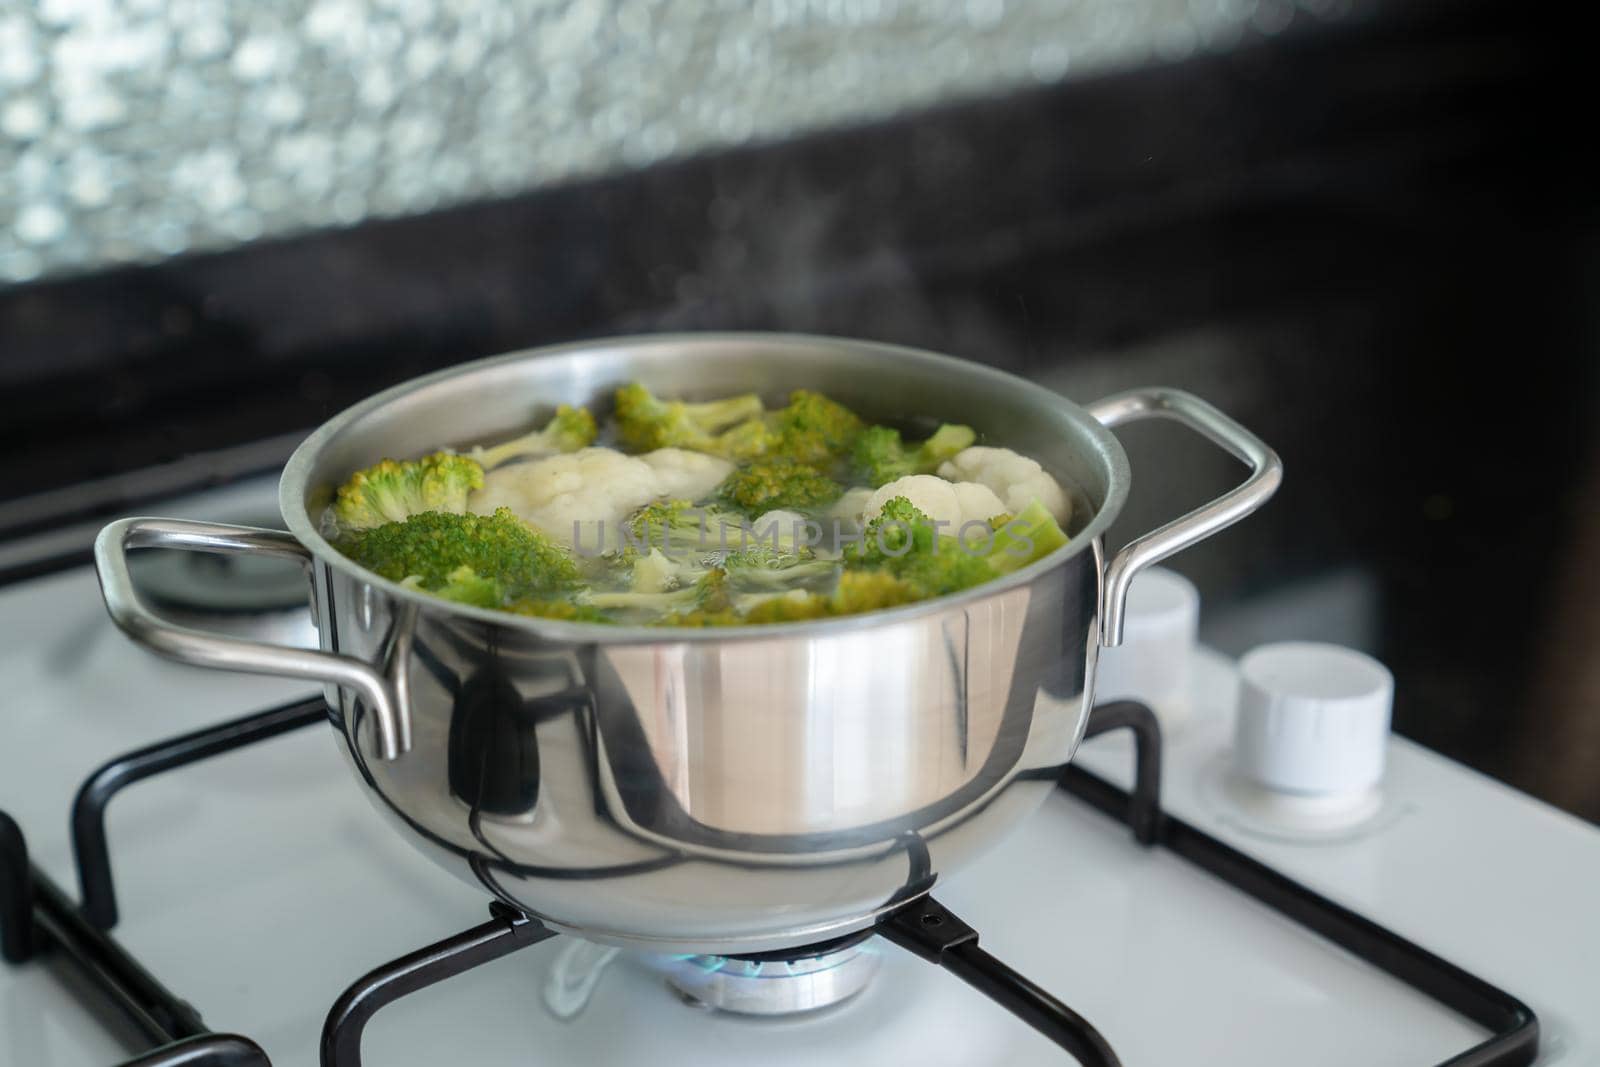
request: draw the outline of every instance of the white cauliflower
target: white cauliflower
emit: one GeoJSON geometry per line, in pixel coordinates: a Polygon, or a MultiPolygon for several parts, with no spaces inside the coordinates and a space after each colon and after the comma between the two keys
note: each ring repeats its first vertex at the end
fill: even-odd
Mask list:
{"type": "Polygon", "coordinates": [[[672,591],[692,584],[705,571],[696,562],[666,556],[660,549],[652,548],[647,554],[636,559],[633,566],[630,590],[637,593],[658,593],[672,591]]]}
{"type": "Polygon", "coordinates": [[[576,532],[586,550],[598,546],[602,528],[605,547],[616,544],[619,524],[636,509],[665,495],[663,475],[642,457],[629,456],[613,449],[594,447],[499,468],[486,474],[483,488],[472,493],[467,510],[486,515],[502,506],[559,540],[573,544],[576,532]]]}
{"type": "Polygon", "coordinates": [[[953,482],[953,490],[960,508],[963,522],[978,520],[986,522],[1007,511],[999,497],[988,487],[980,483],[967,481],[953,482]]]}
{"type": "Polygon", "coordinates": [[[846,490],[841,496],[819,519],[822,532],[819,544],[814,547],[819,555],[829,558],[838,558],[846,541],[863,530],[863,511],[874,490],[869,487],[860,486],[846,490]]]}
{"type": "Polygon", "coordinates": [[[469,497],[468,510],[486,515],[503,506],[563,542],[581,544],[585,549],[618,544],[620,524],[638,508],[663,498],[696,500],[707,495],[726,478],[734,465],[721,458],[668,447],[633,457],[609,448],[593,447],[491,470],[485,475],[484,486],[469,497]]]}
{"type": "Polygon", "coordinates": [[[890,482],[872,492],[863,509],[863,516],[869,520],[880,512],[888,501],[897,497],[904,497],[936,523],[946,524],[935,528],[946,534],[957,535],[965,523],[973,521],[985,522],[1008,509],[987,486],[970,482],[955,483],[932,475],[910,475],[890,482]]]}
{"type": "Polygon", "coordinates": [[[807,534],[807,518],[797,512],[779,509],[767,512],[756,519],[750,524],[751,539],[762,540],[769,544],[774,543],[781,549],[793,550],[807,534]]]}
{"type": "Polygon", "coordinates": [[[1004,504],[1002,511],[1017,515],[1035,498],[1064,528],[1070,516],[1070,500],[1055,479],[1036,461],[1007,448],[975,446],[965,449],[940,466],[938,473],[943,479],[980,483],[992,490],[1004,504]]]}
{"type": "Polygon", "coordinates": [[[859,486],[845,491],[827,512],[827,517],[848,521],[859,526],[862,520],[865,509],[874,492],[871,487],[859,486]]]}
{"type": "Polygon", "coordinates": [[[726,459],[708,454],[676,448],[661,448],[638,456],[657,473],[661,496],[687,500],[699,500],[708,495],[733,471],[734,465],[726,459]]]}

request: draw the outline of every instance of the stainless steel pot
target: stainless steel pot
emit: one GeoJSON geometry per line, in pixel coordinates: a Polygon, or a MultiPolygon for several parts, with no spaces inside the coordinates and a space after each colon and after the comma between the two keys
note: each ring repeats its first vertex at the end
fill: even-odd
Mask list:
{"type": "Polygon", "coordinates": [[[1098,646],[1120,642],[1124,597],[1137,571],[1249,514],[1276,490],[1282,467],[1264,443],[1204,402],[1172,389],[1137,390],[1082,408],[1044,389],[983,366],[886,345],[817,337],[707,334],[592,341],[470,363],[393,388],[346,411],[309,436],[284,469],[280,503],[291,533],[138,517],[108,525],[95,547],[103,593],[115,623],[150,649],[188,664],[322,681],[343,747],[377,808],[424,851],[471,882],[569,933],[656,951],[751,952],[809,943],[858,929],[976,856],[1040,804],[1080,739],[1090,706],[1098,646]],[[518,617],[437,600],[360,570],[321,537],[318,518],[334,485],[379,458],[512,435],[554,403],[604,404],[609,388],[633,378],[666,395],[713,396],[752,389],[775,399],[796,386],[820,389],[872,418],[926,416],[962,422],[1045,463],[1083,503],[1070,548],[998,581],[954,596],[865,616],[770,627],[700,630],[597,626],[518,617]],[[307,565],[322,651],[286,649],[183,627],[150,612],[129,582],[126,551],[152,546],[294,558],[307,565]],[[1245,462],[1252,472],[1237,490],[1127,545],[1105,566],[1101,536],[1123,505],[1131,480],[1125,455],[1107,427],[1152,416],[1182,421],[1245,462]]]}

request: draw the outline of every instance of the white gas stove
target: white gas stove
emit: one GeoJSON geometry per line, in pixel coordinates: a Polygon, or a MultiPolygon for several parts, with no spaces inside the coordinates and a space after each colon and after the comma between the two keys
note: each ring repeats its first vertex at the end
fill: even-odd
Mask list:
{"type": "MultiPolygon", "coordinates": [[[[1127,1065],[1439,1064],[1483,1041],[1487,1031],[1166,849],[1138,844],[1126,826],[1063,790],[984,860],[937,886],[938,899],[979,930],[984,947],[1092,1021],[1127,1065]]],[[[114,937],[167,987],[191,1002],[211,1029],[249,1035],[281,1066],[315,1064],[322,1022],[339,994],[370,968],[486,921],[485,896],[419,858],[352,787],[331,730],[313,725],[134,784],[112,804],[108,831],[121,916],[114,937]]],[[[1600,1065],[1600,831],[1400,738],[1391,738],[1379,806],[1359,824],[1336,833],[1295,832],[1242,805],[1229,783],[1235,665],[1203,651],[1194,662],[1191,715],[1164,741],[1163,808],[1181,820],[1524,1001],[1540,1018],[1542,1064],[1600,1065]]],[[[668,989],[657,960],[608,955],[555,938],[420,991],[379,1012],[365,1033],[365,1062],[372,1065],[633,1063],[1055,1065],[1071,1062],[1058,1048],[956,978],[879,939],[864,946],[880,963],[861,993],[823,1010],[766,1018],[709,1010],[668,989]]],[[[77,787],[99,764],[139,746],[313,693],[302,685],[188,669],[151,658],[115,631],[106,618],[92,571],[85,567],[0,588],[0,806],[22,825],[35,863],[63,888],[77,885],[67,819],[77,787]]],[[[0,1066],[107,1067],[135,1051],[64,964],[46,957],[0,971],[0,1066]]],[[[1115,785],[1132,786],[1132,740],[1121,730],[1084,743],[1075,763],[1115,785]]]]}

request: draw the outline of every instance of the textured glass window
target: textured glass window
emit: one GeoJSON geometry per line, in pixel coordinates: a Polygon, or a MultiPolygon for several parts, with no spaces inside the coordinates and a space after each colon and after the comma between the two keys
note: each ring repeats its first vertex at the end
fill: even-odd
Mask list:
{"type": "Polygon", "coordinates": [[[514,193],[576,176],[639,166],[674,155],[887,115],[912,107],[1139,62],[1168,60],[1280,32],[1296,20],[1342,17],[1353,0],[882,0],[39,0],[0,8],[0,283],[235,245],[250,240],[514,193]]]}

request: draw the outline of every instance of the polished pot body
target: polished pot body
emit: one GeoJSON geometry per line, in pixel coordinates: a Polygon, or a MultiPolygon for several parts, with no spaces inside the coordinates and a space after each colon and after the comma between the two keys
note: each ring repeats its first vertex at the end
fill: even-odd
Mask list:
{"type": "Polygon", "coordinates": [[[1094,655],[1099,584],[1093,551],[1025,586],[916,617],[823,633],[621,644],[549,638],[440,611],[417,610],[337,570],[321,568],[319,606],[325,642],[404,678],[412,745],[400,759],[382,760],[360,701],[343,698],[336,719],[356,768],[383,810],[421,840],[432,856],[503,898],[591,939],[647,943],[663,950],[744,951],[819,940],[859,925],[991,846],[1047,793],[1083,731],[1094,655]]]}
{"type": "Polygon", "coordinates": [[[1124,587],[1130,573],[1107,575],[1100,539],[1128,491],[1124,453],[1095,416],[1049,392],[986,368],[903,349],[822,338],[720,334],[601,341],[475,363],[395,388],[351,409],[319,430],[297,451],[282,477],[281,504],[292,534],[266,539],[140,519],[101,538],[102,575],[113,614],[136,638],[187,662],[323,678],[343,748],[376,806],[431,857],[499,898],[583,937],[664,951],[749,952],[814,942],[856,929],[975,858],[1039,804],[1074,751],[1089,712],[1106,585],[1124,587]],[[776,403],[793,387],[817,388],[876,420],[960,421],[1045,463],[1077,501],[1070,548],[994,583],[951,597],[866,616],[782,626],[697,630],[591,626],[511,616],[433,599],[360,571],[320,537],[320,516],[333,486],[376,459],[511,436],[557,403],[605,405],[610,389],[634,379],[667,396],[705,398],[754,389],[776,403]],[[204,550],[302,553],[309,567],[322,650],[290,663],[263,649],[162,624],[117,585],[120,548],[176,541],[204,550]]]}

